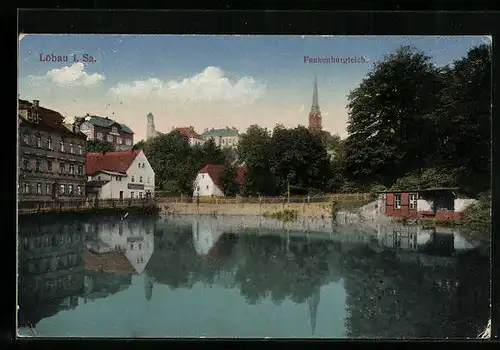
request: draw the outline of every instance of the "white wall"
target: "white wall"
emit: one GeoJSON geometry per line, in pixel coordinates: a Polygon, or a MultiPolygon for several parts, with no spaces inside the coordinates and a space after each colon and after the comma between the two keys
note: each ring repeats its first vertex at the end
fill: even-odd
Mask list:
{"type": "Polygon", "coordinates": [[[195,138],[189,138],[189,143],[191,146],[200,145],[204,143],[204,140],[195,138]]]}
{"type": "Polygon", "coordinates": [[[418,199],[417,202],[417,211],[432,211],[432,207],[433,203],[434,202],[426,200],[422,199],[418,199]]]}
{"type": "Polygon", "coordinates": [[[219,196],[224,196],[224,194],[220,188],[216,185],[215,185],[210,177],[207,173],[199,173],[194,181],[194,185],[193,196],[212,196],[210,195],[219,196]],[[199,186],[199,191],[198,189],[199,186]]]}
{"type": "Polygon", "coordinates": [[[477,202],[476,201],[475,199],[470,199],[458,198],[454,200],[455,212],[461,212],[465,210],[466,208],[467,207],[477,202]]]}
{"type": "Polygon", "coordinates": [[[151,197],[154,197],[155,181],[154,172],[149,162],[142,151],[136,157],[127,171],[126,176],[111,175],[101,172],[95,174],[90,178],[93,180],[109,180],[109,182],[104,185],[99,192],[99,198],[104,199],[116,199],[120,198],[120,191],[123,191],[123,198],[131,198],[131,193],[134,192],[134,198],[140,198],[138,193],[142,193],[144,199],[148,190],[151,192],[151,197]],[[128,186],[129,183],[140,184],[144,184],[144,190],[129,189],[128,186]],[[144,168],[139,167],[139,163],[144,164],[144,168]],[[134,177],[134,181],[132,181],[132,176],[134,177]],[[140,181],[142,175],[142,183],[140,181]]]}
{"type": "Polygon", "coordinates": [[[86,134],[88,139],[94,139],[94,125],[87,121],[86,121],[82,123],[80,127],[82,133],[86,134]]]}
{"type": "Polygon", "coordinates": [[[222,230],[218,227],[217,223],[212,220],[193,220],[192,226],[193,234],[193,240],[195,248],[198,255],[206,255],[218,240],[222,234],[222,230]]]}

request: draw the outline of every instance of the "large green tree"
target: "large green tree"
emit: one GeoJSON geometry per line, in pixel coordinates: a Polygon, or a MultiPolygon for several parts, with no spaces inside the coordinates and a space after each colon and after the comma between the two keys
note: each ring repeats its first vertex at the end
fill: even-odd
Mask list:
{"type": "Polygon", "coordinates": [[[438,94],[443,84],[442,78],[428,56],[421,52],[416,52],[409,47],[402,47],[376,64],[373,69],[357,88],[350,92],[348,99],[349,116],[347,129],[349,134],[344,144],[345,158],[345,170],[348,176],[362,184],[377,182],[389,186],[399,177],[416,168],[420,168],[428,161],[428,157],[436,147],[436,136],[433,128],[431,115],[438,100],[438,94]]]}
{"type": "Polygon", "coordinates": [[[434,160],[444,167],[457,170],[457,184],[473,193],[481,192],[490,188],[491,157],[491,47],[486,44],[470,49],[465,57],[453,62],[452,66],[442,70],[442,77],[446,83],[438,95],[439,99],[434,116],[435,127],[438,132],[438,145],[434,160]]]}

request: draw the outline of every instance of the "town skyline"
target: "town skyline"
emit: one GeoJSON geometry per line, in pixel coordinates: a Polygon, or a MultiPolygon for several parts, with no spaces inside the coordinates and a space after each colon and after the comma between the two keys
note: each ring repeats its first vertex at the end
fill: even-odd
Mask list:
{"type": "Polygon", "coordinates": [[[463,56],[470,48],[487,40],[485,36],[453,37],[411,37],[269,36],[197,36],[165,35],[161,36],[103,35],[27,35],[19,42],[19,97],[28,100],[39,99],[42,106],[58,111],[70,120],[75,116],[93,115],[106,116],[129,126],[134,132],[135,142],[146,138],[147,114],[151,112],[154,116],[156,131],[168,132],[177,127],[193,126],[201,134],[205,129],[235,127],[242,133],[253,123],[272,129],[277,123],[291,128],[300,125],[307,126],[312,99],[314,78],[318,80],[319,102],[324,130],[346,138],[347,108],[347,94],[359,84],[375,63],[401,45],[409,45],[428,54],[436,65],[445,65],[463,56]],[[364,58],[364,63],[312,63],[304,57],[364,58]],[[52,57],[60,57],[67,60],[59,62],[52,57]]]}

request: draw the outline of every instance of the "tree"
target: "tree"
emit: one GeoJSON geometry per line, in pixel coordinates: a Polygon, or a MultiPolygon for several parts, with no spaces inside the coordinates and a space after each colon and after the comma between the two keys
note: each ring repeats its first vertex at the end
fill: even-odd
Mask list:
{"type": "Polygon", "coordinates": [[[436,136],[434,132],[431,115],[436,105],[438,92],[443,84],[442,78],[428,57],[422,52],[414,52],[410,47],[402,47],[375,65],[375,67],[362,82],[359,87],[353,90],[348,96],[349,102],[348,136],[344,143],[345,153],[345,174],[363,185],[375,181],[389,186],[399,177],[425,165],[436,146],[436,136]]]}
{"type": "Polygon", "coordinates": [[[221,175],[220,182],[222,190],[226,196],[233,196],[239,194],[240,190],[240,186],[236,183],[237,173],[237,168],[230,164],[226,164],[224,171],[221,175]]]}
{"type": "Polygon", "coordinates": [[[103,140],[88,140],[87,143],[87,152],[90,153],[113,152],[116,151],[115,146],[114,144],[103,140]]]}
{"type": "Polygon", "coordinates": [[[133,145],[132,149],[135,150],[143,150],[145,148],[146,142],[145,140],[142,140],[133,145]]]}
{"type": "Polygon", "coordinates": [[[438,96],[439,100],[434,115],[435,127],[439,132],[438,144],[435,161],[444,167],[457,170],[458,184],[473,193],[480,193],[490,188],[491,154],[491,47],[486,44],[470,49],[465,57],[453,62],[452,66],[442,70],[443,79],[446,83],[438,96]]]}

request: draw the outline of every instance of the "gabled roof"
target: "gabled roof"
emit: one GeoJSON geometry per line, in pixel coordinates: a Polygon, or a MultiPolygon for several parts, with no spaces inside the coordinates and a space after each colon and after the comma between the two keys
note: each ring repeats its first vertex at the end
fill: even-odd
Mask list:
{"type": "Polygon", "coordinates": [[[87,153],[85,165],[85,171],[86,175],[91,175],[99,171],[107,171],[121,173],[125,173],[131,165],[138,154],[142,153],[142,150],[129,150],[125,151],[112,152],[96,153],[87,153]]]}
{"type": "Polygon", "coordinates": [[[114,120],[107,117],[93,116],[89,116],[91,117],[87,121],[95,126],[97,126],[107,128],[111,127],[114,123],[118,124],[123,132],[133,134],[133,132],[127,125],[119,123],[114,120]]]}
{"type": "Polygon", "coordinates": [[[90,270],[102,272],[108,272],[118,274],[131,275],[135,275],[136,273],[135,269],[131,264],[128,258],[122,253],[112,251],[112,252],[98,254],[85,249],[84,256],[84,260],[85,270],[90,270]]]}
{"type": "MultiPolygon", "coordinates": [[[[200,170],[199,173],[205,173],[209,175],[215,185],[219,186],[221,177],[224,172],[226,168],[225,166],[208,164],[200,170]]],[[[244,182],[245,176],[247,172],[247,166],[241,166],[236,169],[236,177],[235,182],[241,186],[244,182]]]]}
{"type": "Polygon", "coordinates": [[[182,136],[188,139],[192,138],[196,139],[203,140],[203,139],[199,134],[194,131],[194,128],[190,127],[181,127],[173,129],[176,131],[182,136]]]}
{"type": "MultiPolygon", "coordinates": [[[[63,135],[79,137],[86,140],[87,136],[81,132],[77,133],[73,133],[72,128],[67,128],[64,122],[64,117],[57,111],[46,108],[39,106],[38,109],[38,114],[40,118],[39,122],[37,123],[28,120],[20,117],[21,121],[21,125],[26,126],[31,126],[36,129],[48,131],[57,132],[63,135]]],[[[25,100],[19,99],[19,111],[24,110],[29,110],[34,105],[30,102],[25,100]]]]}
{"type": "Polygon", "coordinates": [[[227,127],[228,128],[218,129],[213,129],[207,130],[201,135],[204,137],[209,137],[228,136],[237,136],[239,131],[235,128],[231,128],[227,127]]]}

